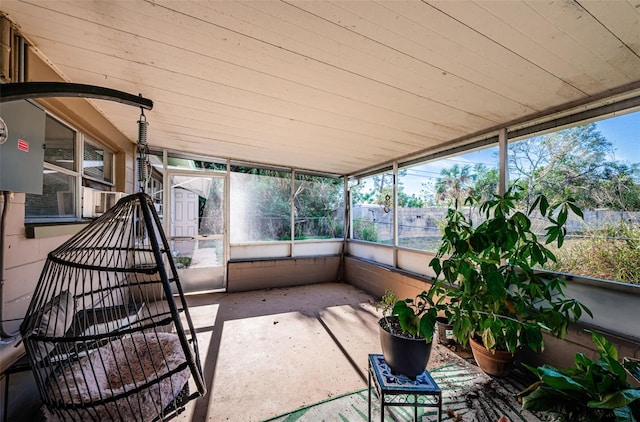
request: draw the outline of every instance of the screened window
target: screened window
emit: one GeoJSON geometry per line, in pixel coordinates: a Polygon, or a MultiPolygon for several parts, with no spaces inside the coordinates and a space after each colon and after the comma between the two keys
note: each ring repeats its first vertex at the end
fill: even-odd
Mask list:
{"type": "Polygon", "coordinates": [[[76,194],[76,177],[57,171],[45,168],[43,178],[43,191],[42,195],[30,194],[26,194],[26,203],[25,214],[27,218],[74,218],[76,214],[75,200],[76,194]]]}
{"type": "Polygon", "coordinates": [[[633,283],[640,283],[640,153],[638,146],[640,127],[640,111],[625,115],[585,124],[509,143],[509,165],[510,183],[520,184],[526,193],[521,204],[523,208],[531,204],[537,194],[545,194],[551,203],[573,198],[584,212],[584,220],[574,216],[569,217],[567,229],[569,236],[562,248],[556,251],[559,263],[548,266],[552,270],[610,280],[633,283]]]}
{"type": "Polygon", "coordinates": [[[113,180],[113,153],[96,142],[90,141],[81,142],[78,132],[48,114],[45,123],[45,147],[43,177],[43,195],[26,194],[25,213],[25,222],[30,223],[75,220],[80,214],[78,206],[81,186],[99,190],[111,191],[113,180]],[[81,156],[82,160],[77,162],[81,156]]]}
{"type": "Polygon", "coordinates": [[[75,131],[47,114],[45,126],[45,147],[44,162],[69,170],[77,170],[76,161],[76,131],[75,131]]]}
{"type": "Polygon", "coordinates": [[[344,185],[342,179],[296,173],[294,194],[293,201],[294,205],[295,235],[295,240],[332,238],[343,237],[344,223],[344,185]]]}
{"type": "Polygon", "coordinates": [[[374,242],[393,245],[393,173],[389,171],[379,174],[358,179],[350,188],[352,229],[351,235],[352,239],[374,242]]]}
{"type": "Polygon", "coordinates": [[[30,222],[74,219],[77,213],[76,206],[76,198],[78,186],[77,182],[79,174],[75,171],[77,167],[75,157],[77,132],[52,117],[47,115],[45,123],[45,146],[43,178],[43,195],[26,194],[25,215],[25,221],[30,222]]]}
{"type": "Polygon", "coordinates": [[[441,224],[446,216],[448,208],[453,207],[463,208],[466,199],[472,195],[484,200],[497,192],[499,181],[498,146],[453,156],[433,161],[404,167],[398,170],[398,246],[435,252],[439,246],[441,238],[441,224]]]}
{"type": "Polygon", "coordinates": [[[226,162],[218,161],[211,159],[192,155],[173,152],[169,152],[167,160],[167,165],[168,169],[211,171],[226,171],[226,162]]]}
{"type": "Polygon", "coordinates": [[[232,207],[230,218],[230,238],[232,243],[291,240],[291,172],[249,167],[233,166],[230,177],[230,195],[232,207]]]}

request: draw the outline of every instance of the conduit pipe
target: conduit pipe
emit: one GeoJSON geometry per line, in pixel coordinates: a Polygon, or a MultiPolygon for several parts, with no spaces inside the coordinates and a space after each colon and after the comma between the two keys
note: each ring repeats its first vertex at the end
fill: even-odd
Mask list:
{"type": "Polygon", "coordinates": [[[3,191],[3,202],[2,213],[0,219],[0,340],[17,336],[19,332],[8,334],[4,329],[2,316],[3,314],[3,301],[4,273],[4,243],[6,224],[6,216],[9,208],[10,192],[8,191],[3,191]]]}

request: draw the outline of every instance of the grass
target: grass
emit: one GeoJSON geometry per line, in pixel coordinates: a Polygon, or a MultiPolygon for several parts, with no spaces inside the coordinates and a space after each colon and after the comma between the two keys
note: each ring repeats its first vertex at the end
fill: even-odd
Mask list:
{"type": "MultiPolygon", "coordinates": [[[[550,247],[557,259],[557,263],[550,262],[544,269],[563,273],[581,275],[587,277],[640,285],[640,223],[624,222],[611,223],[597,229],[592,229],[580,235],[567,236],[563,248],[550,247]]],[[[399,246],[414,249],[431,252],[436,252],[441,242],[441,236],[430,236],[428,237],[407,237],[399,239],[399,246]]]]}
{"type": "Polygon", "coordinates": [[[632,284],[640,284],[640,226],[636,223],[623,222],[613,225],[609,225],[601,229],[591,230],[582,236],[572,238],[566,241],[561,249],[551,248],[556,256],[557,262],[547,266],[549,270],[632,284]]]}

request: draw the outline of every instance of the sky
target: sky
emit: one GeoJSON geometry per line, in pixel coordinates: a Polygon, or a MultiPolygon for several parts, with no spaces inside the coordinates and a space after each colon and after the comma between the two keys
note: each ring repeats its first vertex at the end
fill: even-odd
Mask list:
{"type": "MultiPolygon", "coordinates": [[[[615,160],[628,163],[640,163],[640,110],[636,112],[610,118],[596,122],[597,130],[609,141],[614,145],[615,160]]],[[[413,167],[407,171],[407,175],[422,176],[420,177],[406,177],[401,179],[406,193],[419,195],[425,177],[438,177],[442,169],[451,167],[455,164],[462,166],[466,164],[472,165],[479,162],[485,163],[488,167],[497,166],[497,147],[492,147],[487,149],[470,153],[448,159],[439,160],[430,164],[413,167]]]]}
{"type": "Polygon", "coordinates": [[[636,163],[640,162],[640,111],[600,121],[596,123],[598,129],[609,141],[613,143],[616,149],[616,159],[620,161],[627,161],[630,163],[636,163]]]}

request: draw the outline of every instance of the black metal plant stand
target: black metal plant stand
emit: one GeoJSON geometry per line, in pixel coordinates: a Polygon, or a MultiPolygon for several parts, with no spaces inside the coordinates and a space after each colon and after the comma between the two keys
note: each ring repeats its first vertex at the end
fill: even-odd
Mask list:
{"type": "Polygon", "coordinates": [[[380,420],[384,422],[384,415],[385,407],[400,406],[414,408],[414,420],[418,422],[418,407],[435,409],[438,422],[442,421],[442,395],[441,390],[426,369],[413,380],[405,375],[397,375],[392,373],[382,354],[368,354],[368,420],[371,421],[372,391],[374,388],[380,401],[380,420]]]}

